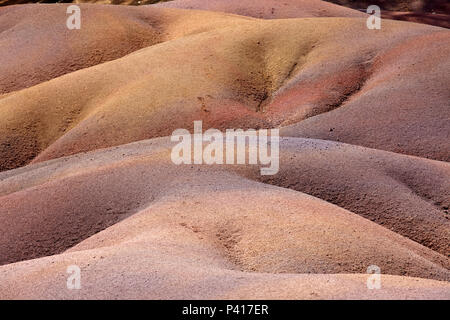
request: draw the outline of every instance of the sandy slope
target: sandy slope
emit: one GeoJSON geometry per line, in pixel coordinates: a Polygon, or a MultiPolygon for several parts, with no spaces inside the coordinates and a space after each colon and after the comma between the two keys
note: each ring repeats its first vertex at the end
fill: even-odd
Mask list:
{"type": "Polygon", "coordinates": [[[299,136],[338,141],[391,151],[446,161],[450,161],[449,146],[450,127],[447,125],[450,118],[450,98],[449,94],[450,82],[450,61],[447,53],[450,49],[449,30],[416,37],[393,47],[375,58],[368,76],[357,93],[347,99],[344,106],[297,123],[283,130],[283,134],[290,136],[299,136]]]}
{"type": "MultiPolygon", "coordinates": [[[[282,18],[337,16],[343,16],[348,17],[353,16],[361,18],[369,5],[378,5],[382,10],[382,18],[414,22],[450,28],[449,16],[450,10],[449,4],[445,0],[423,1],[414,0],[404,1],[338,1],[326,1],[333,2],[342,6],[333,6],[329,3],[317,0],[286,0],[282,2],[273,0],[255,1],[248,0],[244,1],[216,0],[211,1],[193,0],[167,0],[174,3],[165,4],[164,1],[154,0],[75,0],[73,1],[63,1],[78,4],[88,3],[103,4],[138,5],[146,5],[160,3],[158,6],[165,7],[208,10],[213,11],[228,12],[246,16],[269,19],[282,18]],[[353,8],[360,11],[351,11],[346,8],[353,8]]],[[[0,6],[28,3],[39,3],[43,1],[39,0],[0,0],[0,6]]],[[[52,1],[44,1],[48,3],[52,1]]]]}
{"type": "Polygon", "coordinates": [[[440,281],[389,275],[381,275],[381,290],[368,290],[366,284],[368,274],[276,274],[250,273],[228,269],[223,261],[210,252],[210,248],[205,248],[186,234],[182,234],[184,241],[180,245],[166,247],[164,243],[153,241],[127,244],[64,254],[0,267],[0,298],[5,299],[234,299],[448,299],[450,292],[450,284],[440,281]],[[68,290],[66,286],[67,277],[66,268],[74,264],[80,266],[82,283],[81,290],[68,290]],[[193,241],[198,245],[193,248],[193,241]],[[183,246],[187,242],[190,246],[183,246]]]}
{"type": "Polygon", "coordinates": [[[290,0],[282,1],[270,0],[256,1],[248,0],[244,1],[240,0],[212,0],[207,1],[197,0],[174,0],[174,1],[159,3],[154,6],[165,7],[208,10],[233,13],[241,15],[267,19],[291,18],[304,17],[330,17],[334,16],[343,17],[364,17],[364,14],[370,5],[378,5],[382,10],[382,18],[415,22],[450,28],[450,6],[445,0],[425,1],[355,1],[328,1],[337,3],[343,6],[334,6],[323,1],[309,0],[290,0]],[[351,11],[344,7],[359,9],[359,11],[351,11]]]}
{"type": "Polygon", "coordinates": [[[382,11],[382,18],[386,18],[390,19],[406,21],[428,24],[446,28],[450,28],[450,14],[446,14],[440,13],[438,14],[434,13],[412,12],[402,12],[382,11]]]}
{"type": "Polygon", "coordinates": [[[381,290],[368,290],[366,284],[368,274],[277,274],[251,273],[228,269],[223,261],[202,245],[191,235],[183,234],[184,241],[175,248],[156,241],[133,243],[63,254],[0,267],[0,298],[5,299],[234,299],[448,299],[450,292],[450,286],[447,282],[398,276],[381,275],[381,290]],[[82,283],[81,290],[68,290],[66,286],[67,277],[66,268],[74,264],[80,266],[82,283]]]}
{"type": "MultiPolygon", "coordinates": [[[[238,6],[248,9],[249,16],[257,16],[256,11],[265,10],[273,6],[277,8],[281,7],[285,10],[273,17],[277,18],[322,16],[327,17],[360,17],[365,16],[356,11],[317,0],[287,2],[286,6],[272,0],[265,3],[257,3],[237,1],[233,3],[229,1],[207,2],[208,6],[223,5],[231,10],[214,10],[208,7],[197,9],[212,10],[207,12],[187,11],[164,9],[165,5],[136,7],[132,6],[105,6],[81,4],[82,26],[81,30],[69,30],[66,26],[66,20],[69,16],[66,12],[67,5],[33,5],[11,6],[0,9],[0,54],[4,62],[0,66],[0,94],[25,88],[70,72],[115,59],[142,48],[189,34],[201,32],[227,24],[231,24],[236,20],[246,20],[243,18],[218,15],[211,11],[222,11],[239,14],[230,9],[238,6]]],[[[183,6],[182,3],[174,2],[166,7],[192,7],[191,5],[183,6]]]]}
{"type": "Polygon", "coordinates": [[[70,2],[75,4],[82,3],[108,4],[134,5],[149,4],[153,4],[158,2],[167,1],[172,1],[170,0],[72,0],[74,1],[66,0],[62,0],[64,1],[58,0],[0,0],[0,6],[15,5],[15,4],[38,3],[47,3],[45,4],[54,3],[68,3],[70,2]]]}
{"type": "MultiPolygon", "coordinates": [[[[60,252],[103,229],[134,214],[120,224],[110,227],[108,232],[95,235],[77,247],[85,249],[114,244],[137,236],[133,230],[139,233],[153,228],[170,230],[172,226],[181,226],[197,233],[208,241],[221,247],[224,255],[241,270],[265,272],[314,273],[362,272],[371,264],[379,265],[387,273],[448,280],[449,259],[354,214],[301,193],[243,179],[233,172],[236,168],[232,166],[218,167],[181,165],[176,167],[170,160],[170,145],[164,139],[137,143],[122,147],[52,161],[2,173],[0,219],[2,264],[60,252]],[[45,224],[39,223],[44,218],[45,224]]],[[[418,212],[418,216],[424,219],[431,235],[434,231],[433,220],[424,213],[418,212]]],[[[288,139],[283,143],[282,154],[286,154],[284,144],[289,149],[298,139],[288,139]]],[[[243,166],[237,173],[247,172],[249,167],[243,166]]],[[[356,187],[356,183],[350,183],[348,187],[356,187]]],[[[382,174],[378,174],[379,181],[383,179],[382,174]]]]}
{"type": "MultiPolygon", "coordinates": [[[[1,187],[1,256],[14,261],[60,252],[65,244],[72,248],[65,254],[0,267],[0,286],[3,297],[50,298],[115,298],[184,298],[193,285],[200,286],[197,297],[279,297],[303,298],[398,297],[441,297],[448,294],[448,284],[403,278],[388,277],[386,292],[373,294],[364,287],[366,277],[357,275],[318,275],[324,273],[363,273],[369,265],[378,265],[384,273],[444,280],[450,279],[448,258],[345,210],[305,194],[244,179],[235,173],[235,167],[175,166],[170,161],[170,143],[157,139],[46,162],[3,173],[1,187]],[[81,265],[89,280],[87,290],[75,295],[64,289],[65,267],[69,264],[81,265]],[[307,290],[297,290],[279,295],[284,280],[302,284],[300,288],[319,282],[319,287],[307,290]],[[256,288],[262,281],[274,284],[270,291],[256,293],[248,287],[256,288]],[[92,236],[92,225],[101,229],[116,222],[117,223],[92,236]],[[336,282],[348,285],[341,291],[333,292],[336,282]],[[38,286],[28,278],[40,279],[38,286]],[[219,276],[230,280],[217,282],[219,276]],[[325,278],[332,286],[323,284],[325,278]],[[317,275],[300,275],[313,272],[317,275]],[[178,283],[182,277],[184,285],[178,283]]],[[[286,144],[296,143],[298,139],[287,139],[286,144]]]]}
{"type": "Polygon", "coordinates": [[[304,139],[284,140],[280,160],[281,165],[279,173],[273,176],[261,176],[257,169],[248,177],[267,183],[307,193],[347,209],[439,252],[450,257],[450,223],[449,219],[450,191],[450,165],[444,162],[434,161],[327,141],[304,139]]]}
{"type": "Polygon", "coordinates": [[[85,4],[81,5],[82,26],[80,30],[69,30],[66,25],[66,21],[69,16],[66,12],[67,4],[57,5],[25,5],[0,8],[0,53],[2,60],[0,67],[0,94],[22,89],[74,71],[119,58],[136,50],[180,37],[231,24],[235,21],[246,20],[246,18],[233,17],[206,12],[163,9],[150,7],[118,6],[105,6],[85,4]]]}
{"type": "Polygon", "coordinates": [[[152,5],[158,7],[172,8],[193,9],[223,12],[258,18],[267,19],[318,17],[366,17],[363,13],[340,6],[335,5],[324,1],[314,0],[289,0],[285,1],[269,0],[260,0],[256,1],[248,0],[210,0],[206,1],[196,0],[173,0],[175,1],[163,2],[152,5]]]}
{"type": "Polygon", "coordinates": [[[450,13],[450,4],[445,0],[328,0],[331,2],[341,5],[358,9],[366,8],[370,5],[374,4],[379,6],[385,10],[395,11],[430,12],[443,12],[450,13]]]}
{"type": "MultiPolygon", "coordinates": [[[[270,127],[296,123],[282,131],[284,135],[328,139],[441,160],[449,160],[447,115],[449,108],[448,103],[449,61],[445,56],[450,31],[433,27],[388,21],[380,32],[366,29],[364,19],[333,18],[272,20],[233,20],[230,26],[223,27],[224,20],[219,18],[218,29],[180,38],[140,50],[120,59],[77,71],[9,95],[0,100],[0,169],[11,169],[33,160],[41,161],[79,152],[170,134],[176,128],[192,126],[193,120],[203,120],[205,128],[254,127],[270,127]]],[[[209,22],[212,27],[215,20],[211,18],[209,22]]]]}

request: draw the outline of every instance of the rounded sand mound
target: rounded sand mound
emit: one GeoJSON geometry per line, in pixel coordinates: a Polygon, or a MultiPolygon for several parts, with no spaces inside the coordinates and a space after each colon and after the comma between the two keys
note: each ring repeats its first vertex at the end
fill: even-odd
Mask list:
{"type": "Polygon", "coordinates": [[[183,235],[187,233],[202,243],[215,248],[215,252],[234,269],[249,272],[285,273],[362,273],[371,265],[378,265],[385,273],[446,280],[450,279],[449,262],[447,258],[355,214],[305,194],[251,181],[233,173],[235,166],[176,166],[170,160],[171,143],[165,143],[166,139],[158,139],[61,159],[6,172],[2,175],[0,217],[1,234],[4,239],[0,247],[3,264],[61,252],[66,249],[85,250],[131,242],[148,235],[156,241],[164,239],[163,234],[173,234],[167,241],[175,239],[174,229],[181,232],[179,241],[186,241],[183,235]],[[73,245],[87,238],[82,244],[73,245]]]}
{"type": "Polygon", "coordinates": [[[82,24],[79,29],[70,30],[66,25],[66,21],[70,15],[65,12],[69,5],[23,5],[0,8],[0,53],[2,60],[0,67],[0,95],[35,85],[68,73],[122,57],[139,49],[147,47],[169,40],[219,27],[243,18],[218,15],[214,13],[164,9],[147,6],[143,7],[125,6],[107,6],[83,4],[79,5],[81,9],[82,24]]]}
{"type": "Polygon", "coordinates": [[[265,19],[295,18],[318,17],[363,17],[366,15],[355,10],[332,4],[324,1],[316,0],[288,0],[284,1],[272,0],[260,0],[256,1],[250,0],[210,0],[206,1],[198,0],[175,0],[167,2],[162,2],[152,5],[156,7],[175,8],[204,10],[231,13],[239,15],[265,19]]]}
{"type": "Polygon", "coordinates": [[[205,128],[256,128],[292,125],[281,130],[283,135],[333,140],[441,160],[449,160],[448,142],[449,128],[444,114],[448,111],[447,89],[442,84],[449,81],[449,62],[445,57],[450,31],[433,27],[388,21],[380,31],[367,30],[364,19],[333,18],[272,20],[237,19],[233,15],[225,28],[226,21],[218,18],[218,28],[214,29],[214,19],[208,26],[211,30],[179,38],[139,50],[122,58],[71,73],[0,98],[0,170],[11,169],[33,161],[39,161],[144,139],[169,135],[175,128],[191,128],[194,120],[203,120],[205,128]],[[381,93],[383,100],[377,98],[381,93]]]}
{"type": "Polygon", "coordinates": [[[34,210],[27,210],[20,200],[6,212],[14,214],[17,218],[11,219],[1,212],[2,226],[9,222],[2,232],[2,257],[14,254],[14,248],[22,242],[42,250],[37,256],[52,255],[52,243],[64,243],[65,239],[81,241],[87,234],[94,215],[99,224],[121,221],[86,239],[63,254],[0,266],[0,298],[5,299],[77,299],[81,298],[206,299],[216,298],[269,299],[378,299],[445,298],[449,292],[449,283],[429,280],[387,275],[399,274],[449,280],[448,259],[432,251],[352,213],[305,194],[250,181],[218,167],[197,167],[173,170],[174,165],[165,163],[169,156],[168,144],[163,140],[150,140],[107,150],[50,161],[3,173],[1,187],[2,203],[9,203],[23,196],[34,210]],[[382,290],[367,290],[367,276],[363,274],[369,265],[378,265],[382,271],[382,290]],[[82,271],[82,290],[67,290],[67,266],[78,265],[82,271]],[[76,187],[83,191],[82,202],[78,201],[76,187]],[[165,175],[164,186],[157,185],[161,178],[155,175],[165,175]],[[65,190],[74,190],[74,196],[67,199],[65,190]],[[4,249],[10,242],[13,252],[4,249]],[[89,210],[83,209],[83,203],[89,204],[89,210]],[[35,219],[48,221],[45,225],[35,219]]]}

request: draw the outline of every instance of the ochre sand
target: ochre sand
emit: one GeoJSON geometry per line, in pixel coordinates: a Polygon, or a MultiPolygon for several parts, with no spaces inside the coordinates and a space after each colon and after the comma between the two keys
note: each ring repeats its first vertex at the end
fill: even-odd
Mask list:
{"type": "MultiPolygon", "coordinates": [[[[450,131],[447,114],[449,109],[448,85],[450,80],[448,59],[450,31],[435,27],[386,20],[381,31],[367,30],[364,18],[336,18],[261,20],[212,13],[211,17],[203,16],[207,27],[192,27],[191,33],[182,22],[166,27],[176,39],[136,51],[124,57],[64,75],[26,89],[6,94],[0,101],[0,170],[11,169],[33,161],[41,161],[71,154],[170,134],[176,128],[192,126],[193,120],[203,120],[205,128],[251,127],[256,128],[292,125],[282,129],[282,134],[338,141],[380,149],[446,161],[450,158],[448,143],[450,131]]],[[[191,16],[193,11],[173,11],[191,16]]]]}
{"type": "Polygon", "coordinates": [[[196,0],[141,7],[80,5],[84,16],[82,30],[66,30],[64,5],[29,5],[0,8],[0,54],[6,61],[0,67],[0,174],[0,298],[147,298],[384,299],[450,299],[450,225],[449,221],[450,187],[449,145],[450,31],[442,28],[397,21],[383,21],[382,30],[367,30],[366,14],[320,1],[200,1],[196,0]],[[259,166],[174,165],[171,161],[169,136],[176,127],[192,130],[194,120],[203,120],[203,128],[281,128],[280,170],[275,176],[260,176],[259,166]],[[66,290],[67,266],[73,264],[81,266],[83,290],[66,290]],[[382,290],[367,290],[367,269],[372,264],[382,268],[382,290]]]}

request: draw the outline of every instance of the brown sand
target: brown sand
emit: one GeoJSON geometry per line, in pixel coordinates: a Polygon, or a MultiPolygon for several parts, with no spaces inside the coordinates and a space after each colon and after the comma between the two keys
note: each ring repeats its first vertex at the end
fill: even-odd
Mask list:
{"type": "MultiPolygon", "coordinates": [[[[282,130],[284,135],[333,140],[446,161],[450,158],[448,145],[449,127],[447,123],[448,106],[449,60],[445,59],[450,30],[400,22],[386,21],[381,32],[366,29],[364,19],[335,18],[272,20],[238,19],[226,16],[218,19],[218,29],[184,37],[146,48],[116,60],[74,72],[0,98],[0,170],[11,169],[32,161],[41,161],[75,153],[170,134],[175,128],[192,126],[192,121],[203,119],[206,128],[253,127],[267,127],[294,124],[282,130]],[[230,18],[230,27],[223,28],[224,19],[230,18]],[[185,63],[185,56],[189,56],[190,63],[185,63]],[[383,95],[383,104],[378,98],[383,95]]],[[[215,20],[211,17],[208,24],[213,25],[215,20]]]]}
{"type": "Polygon", "coordinates": [[[0,299],[50,298],[241,299],[450,299],[450,244],[449,208],[450,203],[449,48],[450,30],[405,22],[383,21],[382,31],[367,30],[363,13],[319,1],[194,1],[137,7],[80,5],[86,14],[83,27],[76,35],[65,30],[65,5],[0,7],[0,54],[8,62],[0,66],[0,256],[0,299]],[[170,159],[171,144],[166,137],[176,128],[192,129],[193,120],[203,120],[204,129],[281,127],[280,173],[261,178],[258,166],[175,166],[170,159]],[[66,290],[67,266],[74,264],[81,266],[83,290],[66,290]],[[382,273],[382,290],[367,290],[368,266],[379,265],[382,273]],[[172,9],[160,6],[192,7],[211,11],[172,9]]]}
{"type": "Polygon", "coordinates": [[[447,57],[450,49],[450,31],[439,31],[408,40],[378,55],[371,61],[367,76],[363,78],[361,83],[350,96],[345,98],[339,107],[333,106],[334,109],[297,123],[282,130],[283,135],[298,136],[338,141],[445,161],[450,160],[448,137],[450,136],[449,113],[450,61],[447,57]]]}
{"type": "Polygon", "coordinates": [[[440,13],[438,14],[434,13],[412,12],[402,12],[382,11],[381,17],[383,18],[420,23],[432,25],[446,28],[450,28],[450,14],[446,14],[440,13]]]}
{"type": "Polygon", "coordinates": [[[82,10],[82,26],[80,30],[69,30],[66,25],[67,14],[66,9],[68,5],[25,5],[0,8],[0,53],[2,60],[0,67],[0,94],[23,89],[74,71],[119,58],[139,49],[151,46],[165,41],[214,28],[246,18],[219,16],[213,12],[186,11],[155,8],[148,6],[143,7],[123,6],[105,6],[84,4],[80,6],[82,10]]]}
{"type": "Polygon", "coordinates": [[[424,12],[429,12],[450,13],[450,5],[447,0],[326,0],[331,2],[348,7],[351,7],[357,9],[364,9],[371,5],[377,5],[384,10],[397,11],[424,12]]]}
{"type": "MultiPolygon", "coordinates": [[[[69,261],[92,270],[93,282],[89,281],[89,289],[77,297],[128,297],[132,298],[183,297],[182,290],[176,296],[168,283],[160,282],[170,271],[173,278],[184,278],[196,273],[204,279],[217,277],[219,272],[230,279],[231,283],[215,286],[204,282],[204,293],[198,297],[225,296],[228,290],[238,291],[228,296],[253,297],[250,288],[241,294],[240,286],[259,286],[250,279],[268,274],[268,281],[275,281],[281,272],[280,279],[295,281],[318,281],[316,276],[292,275],[306,273],[363,273],[369,265],[379,265],[384,274],[403,275],[448,281],[450,277],[448,258],[345,210],[301,193],[250,181],[235,175],[233,167],[184,166],[178,167],[170,162],[170,143],[158,139],[56,160],[6,172],[2,176],[1,193],[2,256],[9,262],[62,252],[66,243],[70,253],[2,267],[0,271],[5,298],[34,297],[70,298],[71,293],[60,288],[66,284],[57,279],[64,277],[65,265],[69,261]],[[10,287],[16,277],[23,279],[34,277],[44,280],[32,290],[27,290],[27,281],[21,282],[24,290],[10,287]],[[144,286],[159,287],[153,294],[148,290],[132,289],[138,279],[147,279],[144,286]],[[112,269],[116,270],[111,276],[116,278],[122,273],[122,281],[107,285],[108,277],[102,276],[112,269]],[[92,224],[101,228],[119,222],[92,236],[92,224]],[[240,272],[245,277],[229,288],[240,272]],[[71,241],[78,242],[87,239],[72,248],[71,241]],[[8,292],[23,292],[17,296],[8,292]],[[152,274],[159,275],[152,280],[152,274]]],[[[330,292],[333,286],[325,286],[310,297],[371,297],[364,287],[363,276],[347,276],[356,283],[340,292],[330,292]]],[[[394,294],[386,291],[386,297],[407,297],[406,291],[396,281],[430,286],[421,280],[392,278],[392,286],[400,291],[394,294]]],[[[435,283],[442,289],[432,290],[433,294],[446,295],[448,285],[435,283]]],[[[311,293],[307,291],[293,291],[289,297],[305,298],[311,293]]],[[[345,276],[330,276],[331,281],[345,281],[345,276]]],[[[426,289],[419,294],[427,296],[426,289]]],[[[295,143],[295,139],[286,142],[295,143]]]]}
{"type": "Polygon", "coordinates": [[[256,1],[248,0],[210,0],[206,1],[198,0],[176,0],[167,2],[162,2],[152,5],[156,7],[175,8],[204,10],[231,13],[239,15],[265,19],[295,18],[318,17],[366,17],[363,13],[323,1],[317,0],[287,0],[283,1],[275,0],[260,0],[256,1]]]}
{"type": "Polygon", "coordinates": [[[187,299],[419,299],[448,299],[450,294],[450,284],[446,282],[424,279],[386,275],[381,275],[382,290],[368,290],[366,285],[367,275],[361,274],[287,274],[251,273],[228,269],[223,261],[190,234],[180,234],[184,240],[173,247],[174,241],[167,246],[163,243],[154,241],[134,243],[63,254],[0,267],[0,298],[5,299],[187,299]],[[79,265],[81,269],[82,283],[81,290],[68,290],[66,286],[67,277],[66,268],[70,265],[79,265]]]}
{"type": "MultiPolygon", "coordinates": [[[[170,159],[170,146],[165,139],[140,143],[54,161],[43,165],[37,164],[3,174],[1,217],[2,234],[5,238],[2,247],[2,264],[61,252],[97,232],[137,212],[143,212],[125,221],[132,221],[141,215],[151,220],[134,223],[140,228],[147,229],[146,225],[162,226],[166,224],[165,219],[203,231],[208,238],[221,242],[233,262],[247,271],[301,273],[360,272],[370,264],[382,264],[387,273],[447,279],[447,271],[441,267],[427,267],[426,271],[417,271],[421,262],[405,262],[411,259],[410,250],[415,250],[415,254],[444,267],[449,265],[448,259],[344,210],[303,194],[249,181],[223,171],[234,170],[233,166],[218,168],[206,166],[175,166],[170,159]],[[290,248],[283,259],[276,253],[282,248],[290,248]],[[372,236],[368,229],[374,229],[372,236]],[[381,245],[385,240],[391,243],[381,245]],[[43,218],[47,223],[39,223],[43,218]],[[404,267],[410,265],[411,271],[404,267]],[[369,263],[372,259],[378,263],[369,263]]],[[[283,144],[282,153],[286,154],[284,145],[289,149],[298,143],[297,139],[286,139],[283,144]]],[[[106,236],[100,243],[115,243],[123,236],[106,236]]],[[[132,227],[123,221],[125,237],[133,237],[132,227]]],[[[89,238],[96,243],[99,234],[89,238]]],[[[383,182],[382,173],[374,177],[383,182]]],[[[431,230],[434,226],[428,221],[424,221],[431,230]]],[[[347,187],[357,187],[355,181],[347,187]]],[[[345,146],[339,151],[346,154],[345,146]]],[[[444,247],[449,244],[442,239],[444,247]]],[[[117,225],[107,230],[116,230],[117,225]]],[[[418,213],[419,218],[427,215],[418,213]]]]}
{"type": "Polygon", "coordinates": [[[448,163],[403,155],[328,141],[291,138],[283,141],[280,161],[281,165],[279,173],[273,176],[260,176],[258,169],[248,176],[259,181],[307,193],[347,209],[434,250],[450,257],[450,216],[449,212],[450,198],[450,167],[448,163]]]}

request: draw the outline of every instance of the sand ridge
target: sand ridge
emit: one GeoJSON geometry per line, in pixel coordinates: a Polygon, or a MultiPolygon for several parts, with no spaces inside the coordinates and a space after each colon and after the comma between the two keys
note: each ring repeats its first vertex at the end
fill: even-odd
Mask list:
{"type": "Polygon", "coordinates": [[[20,90],[74,71],[119,58],[140,49],[173,39],[230,24],[235,20],[245,20],[246,18],[233,17],[207,12],[165,9],[148,6],[142,7],[125,7],[84,4],[80,5],[83,15],[83,27],[79,30],[69,30],[66,26],[66,20],[69,15],[65,12],[68,5],[36,5],[35,4],[5,7],[0,10],[0,51],[3,62],[0,66],[0,94],[20,90]]]}
{"type": "Polygon", "coordinates": [[[211,0],[207,1],[195,0],[176,0],[167,2],[162,2],[152,5],[155,7],[191,9],[223,12],[263,19],[305,18],[308,17],[365,17],[366,15],[356,10],[354,10],[323,1],[313,0],[290,0],[286,1],[268,0],[260,0],[257,2],[249,0],[211,0]]]}
{"type": "Polygon", "coordinates": [[[293,125],[281,131],[283,135],[327,139],[441,160],[448,160],[447,138],[449,129],[442,115],[448,111],[447,91],[440,84],[448,82],[448,60],[442,58],[450,32],[439,28],[387,21],[382,32],[369,35],[364,19],[338,18],[269,20],[243,19],[235,21],[229,26],[211,30],[179,38],[142,49],[119,59],[74,72],[8,95],[0,100],[0,155],[0,169],[11,169],[33,161],[41,161],[71,154],[170,134],[176,128],[192,126],[193,120],[203,120],[206,128],[252,127],[260,128],[293,125]],[[421,86],[435,86],[430,95],[422,95],[421,86]],[[385,97],[382,105],[372,96],[380,91],[385,97]],[[186,56],[190,56],[191,64],[183,63],[186,56]],[[218,42],[215,47],[208,46],[212,42],[218,42]],[[422,62],[424,55],[430,60],[422,62]],[[405,56],[413,48],[413,54],[405,56]]]}
{"type": "MultiPolygon", "coordinates": [[[[52,256],[1,266],[0,271],[2,297],[101,298],[126,297],[133,298],[183,298],[183,290],[175,279],[181,275],[187,285],[200,287],[198,298],[239,296],[245,298],[255,297],[250,288],[258,286],[258,278],[274,282],[272,293],[258,293],[262,296],[285,297],[275,282],[284,279],[298,284],[302,290],[294,290],[286,297],[297,298],[347,298],[358,295],[370,298],[362,274],[370,264],[380,265],[384,274],[403,275],[424,278],[446,280],[450,278],[448,258],[350,212],[306,194],[249,180],[242,176],[242,170],[247,171],[246,166],[174,166],[169,159],[171,143],[166,139],[154,139],[35,164],[0,174],[2,234],[1,256],[16,260],[27,260],[32,257],[52,256]],[[76,295],[62,288],[66,263],[80,265],[90,280],[87,291],[76,295]],[[334,285],[305,290],[305,283],[319,283],[322,276],[332,283],[347,284],[345,291],[332,292],[334,285]],[[32,288],[20,281],[21,290],[11,287],[17,277],[41,280],[32,288]],[[220,285],[214,279],[219,276],[229,279],[220,285]],[[91,224],[100,227],[92,235],[91,224]],[[60,255],[52,255],[64,250],[65,243],[68,250],[60,255]],[[86,211],[78,198],[90,207],[86,211]],[[47,224],[33,223],[45,218],[47,224]],[[150,285],[156,290],[143,290],[150,285]],[[130,266],[128,261],[140,261],[130,266]],[[9,214],[16,215],[15,219],[8,218],[9,214]],[[30,253],[26,248],[38,250],[30,253]],[[18,253],[31,255],[13,256],[18,253]],[[173,291],[178,286],[178,295],[173,291]],[[70,189],[70,197],[65,196],[70,189]]],[[[432,286],[430,294],[442,297],[448,293],[448,284],[420,279],[387,277],[388,284],[383,296],[402,298],[427,295],[427,287],[432,286]]],[[[290,138],[284,140],[282,150],[300,142],[320,146],[321,142],[290,138]]],[[[343,145],[342,153],[347,154],[343,145]]]]}
{"type": "MultiPolygon", "coordinates": [[[[95,244],[102,233],[96,234],[100,229],[116,230],[121,224],[106,228],[123,219],[123,234],[128,238],[133,237],[132,228],[126,222],[137,224],[139,230],[146,230],[146,225],[161,228],[168,221],[180,220],[177,224],[204,231],[206,239],[222,238],[213,242],[240,240],[242,248],[231,254],[232,260],[245,270],[292,272],[356,272],[372,258],[357,257],[363,253],[361,239],[367,239],[367,255],[380,254],[383,258],[374,258],[382,265],[384,259],[390,260],[384,267],[396,274],[406,273],[404,262],[412,258],[409,253],[402,257],[400,246],[397,253],[382,252],[395,248],[394,244],[378,246],[382,233],[387,241],[394,241],[424,257],[418,260],[428,259],[445,267],[427,267],[431,272],[416,273],[413,261],[409,264],[413,276],[445,278],[448,259],[354,214],[312,197],[245,179],[241,176],[251,174],[245,166],[175,166],[170,159],[170,144],[164,138],[85,154],[51,161],[43,166],[38,164],[4,173],[1,186],[2,202],[1,210],[3,243],[2,248],[3,263],[27,259],[60,252],[87,238],[95,244]],[[261,250],[279,252],[274,246],[277,242],[284,248],[292,246],[292,253],[288,250],[284,262],[277,256],[275,261],[265,252],[268,262],[261,265],[256,261],[261,261],[253,247],[261,243],[261,250]],[[298,259],[305,259],[305,252],[313,252],[304,268],[296,262],[295,254],[301,253],[298,259]],[[376,235],[370,240],[368,228],[373,228],[376,235]],[[369,223],[370,227],[362,227],[358,232],[357,225],[369,223]],[[37,223],[44,215],[48,224],[37,223]],[[334,211],[340,218],[329,218],[334,211]],[[319,254],[320,246],[324,249],[322,258],[319,254]],[[297,223],[304,231],[294,229],[297,223]],[[352,241],[355,241],[355,248],[350,250],[352,241]],[[251,257],[244,256],[249,252],[254,252],[251,257]],[[263,230],[255,230],[260,223],[263,230]],[[396,268],[395,261],[403,261],[396,268]],[[139,221],[139,216],[150,221],[139,221]],[[243,201],[242,196],[253,200],[243,201]],[[317,232],[321,233],[320,237],[312,235],[317,232]],[[302,206],[305,211],[299,216],[302,206]],[[345,259],[336,265],[336,260],[345,259]],[[223,208],[219,209],[222,198],[223,208]],[[358,258],[363,263],[358,266],[358,258]],[[237,204],[234,210],[231,203],[237,204]],[[257,216],[258,222],[251,219],[257,216]],[[333,251],[328,247],[332,243],[333,251]],[[302,249],[298,246],[310,246],[302,249]],[[337,243],[345,243],[342,247],[337,243]]],[[[283,141],[282,154],[287,154],[283,150],[298,141],[295,137],[283,141]]],[[[124,237],[119,235],[109,236],[105,233],[106,244],[124,237]]],[[[435,228],[428,222],[429,229],[435,228]]],[[[345,145],[341,151],[346,154],[345,145]]],[[[407,207],[400,214],[407,212],[407,207]]]]}

